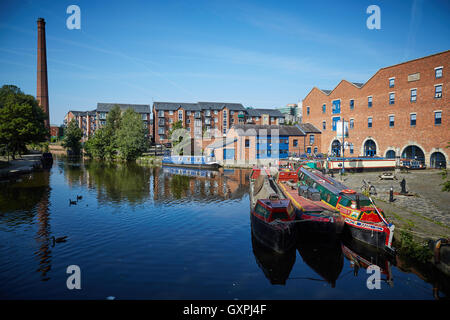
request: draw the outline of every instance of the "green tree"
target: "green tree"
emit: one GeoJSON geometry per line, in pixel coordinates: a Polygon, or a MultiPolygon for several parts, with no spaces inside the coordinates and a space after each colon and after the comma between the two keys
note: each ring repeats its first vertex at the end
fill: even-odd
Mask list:
{"type": "Polygon", "coordinates": [[[117,133],[120,128],[121,118],[121,112],[120,107],[116,105],[110,111],[107,116],[105,126],[98,129],[94,133],[85,144],[85,151],[88,156],[101,159],[113,159],[117,153],[118,148],[117,141],[117,133]]]}
{"type": "Polygon", "coordinates": [[[80,142],[83,134],[82,133],[81,129],[79,128],[75,119],[72,119],[72,120],[68,125],[65,131],[65,134],[62,142],[62,146],[71,151],[74,155],[79,155],[81,150],[81,142],[80,142]]]}
{"type": "Polygon", "coordinates": [[[121,124],[121,111],[119,106],[115,105],[109,112],[106,119],[106,124],[99,138],[103,139],[104,143],[99,144],[103,146],[105,155],[106,158],[113,159],[117,153],[118,148],[117,139],[117,132],[119,131],[121,124]]]}
{"type": "Polygon", "coordinates": [[[120,126],[116,133],[116,140],[120,158],[128,161],[137,159],[148,147],[148,141],[146,135],[147,130],[143,123],[140,115],[130,108],[126,110],[123,114],[120,122],[120,126]]]}
{"type": "Polygon", "coordinates": [[[16,154],[26,150],[26,145],[32,143],[39,143],[45,141],[49,135],[49,131],[45,126],[44,120],[46,119],[46,115],[39,106],[38,102],[33,96],[24,94],[17,86],[11,85],[4,85],[0,90],[0,144],[7,145],[8,152],[11,152],[13,160],[16,154]]]}
{"type": "Polygon", "coordinates": [[[102,160],[106,158],[106,146],[109,141],[109,138],[105,133],[104,127],[99,129],[97,129],[93,135],[91,135],[84,145],[84,150],[86,155],[93,158],[97,158],[102,160]]]}

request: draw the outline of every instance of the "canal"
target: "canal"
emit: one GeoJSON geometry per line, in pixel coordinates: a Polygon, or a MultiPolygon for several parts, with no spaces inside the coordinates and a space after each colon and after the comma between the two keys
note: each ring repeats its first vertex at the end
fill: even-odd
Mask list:
{"type": "Polygon", "coordinates": [[[98,162],[80,162],[56,159],[50,171],[43,171],[24,176],[17,182],[0,184],[0,299],[105,299],[109,297],[122,299],[434,299],[433,290],[442,298],[447,294],[440,279],[422,275],[399,260],[391,262],[354,244],[318,239],[300,242],[292,252],[282,255],[267,250],[252,237],[249,212],[248,170],[222,170],[218,172],[145,167],[134,164],[109,164],[98,162]],[[370,263],[377,264],[381,271],[381,288],[369,290],[366,282],[371,275],[366,269],[370,263]],[[66,282],[70,274],[65,272],[71,264],[80,267],[81,290],[67,288],[66,282]],[[54,242],[53,238],[67,237],[65,242],[54,242]]]}

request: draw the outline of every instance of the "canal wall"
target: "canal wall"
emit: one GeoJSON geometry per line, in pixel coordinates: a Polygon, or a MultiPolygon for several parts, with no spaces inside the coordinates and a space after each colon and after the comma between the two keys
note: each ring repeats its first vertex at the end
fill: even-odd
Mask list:
{"type": "Polygon", "coordinates": [[[9,165],[7,167],[0,169],[0,181],[6,181],[13,180],[20,175],[30,173],[36,170],[43,169],[43,158],[42,154],[28,154],[26,155],[22,155],[21,158],[9,161],[9,165]]]}

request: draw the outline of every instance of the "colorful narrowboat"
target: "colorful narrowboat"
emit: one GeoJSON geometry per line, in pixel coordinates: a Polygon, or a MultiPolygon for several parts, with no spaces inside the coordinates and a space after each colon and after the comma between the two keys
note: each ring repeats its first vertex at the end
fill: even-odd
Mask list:
{"type": "Polygon", "coordinates": [[[320,200],[332,209],[337,209],[344,219],[345,225],[344,232],[348,233],[351,237],[358,240],[373,246],[387,251],[392,252],[392,244],[394,228],[393,224],[388,222],[381,209],[377,208],[370,198],[360,193],[355,192],[336,180],[316,170],[302,167],[299,172],[299,180],[300,184],[314,188],[320,193],[320,200]]]}
{"type": "Polygon", "coordinates": [[[290,201],[286,199],[280,199],[275,194],[266,199],[258,199],[251,213],[251,230],[257,240],[267,247],[279,253],[284,253],[292,249],[295,245],[296,241],[295,218],[295,210],[290,201]]]}
{"type": "Polygon", "coordinates": [[[298,181],[299,172],[301,167],[297,168],[294,172],[293,166],[291,170],[280,170],[277,177],[277,186],[283,196],[291,201],[296,209],[296,219],[303,221],[298,224],[299,234],[303,235],[308,234],[321,234],[333,237],[341,235],[344,225],[344,220],[338,211],[331,208],[322,202],[319,195],[312,188],[304,189],[300,188],[298,181]]]}

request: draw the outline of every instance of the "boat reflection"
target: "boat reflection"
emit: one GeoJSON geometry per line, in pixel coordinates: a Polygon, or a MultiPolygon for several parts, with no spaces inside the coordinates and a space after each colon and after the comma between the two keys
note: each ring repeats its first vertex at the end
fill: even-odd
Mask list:
{"type": "Polygon", "coordinates": [[[388,255],[384,252],[355,240],[344,239],[342,243],[342,251],[345,256],[350,262],[351,267],[353,268],[353,272],[354,276],[357,276],[360,268],[367,269],[369,266],[374,265],[379,267],[381,275],[385,277],[380,280],[387,282],[390,287],[393,287],[393,279],[391,265],[393,265],[395,262],[392,256],[388,255]]]}
{"type": "Polygon", "coordinates": [[[222,168],[218,170],[195,169],[191,168],[165,167],[161,168],[153,168],[152,180],[153,200],[158,203],[169,204],[174,200],[189,202],[193,201],[204,202],[220,201],[232,199],[240,199],[247,195],[249,183],[248,176],[249,170],[225,170],[222,168]]]}
{"type": "Polygon", "coordinates": [[[274,285],[285,285],[288,278],[295,263],[296,257],[296,253],[295,248],[289,251],[282,254],[277,253],[260,243],[255,237],[252,231],[251,235],[253,252],[257,263],[270,283],[274,285]]]}
{"type": "Polygon", "coordinates": [[[337,280],[342,271],[344,262],[343,253],[339,240],[334,238],[326,238],[312,237],[314,238],[300,239],[297,245],[297,249],[304,262],[322,278],[334,288],[337,280]]]}

